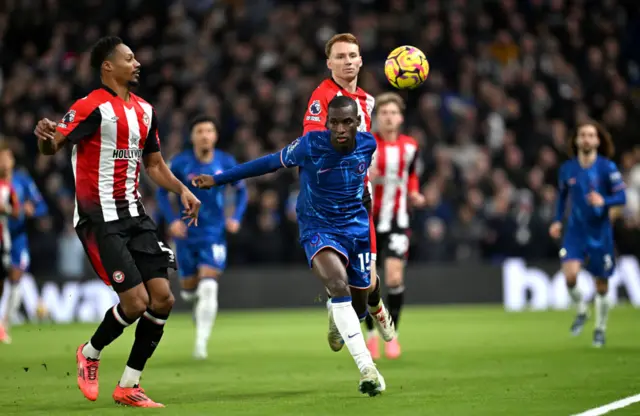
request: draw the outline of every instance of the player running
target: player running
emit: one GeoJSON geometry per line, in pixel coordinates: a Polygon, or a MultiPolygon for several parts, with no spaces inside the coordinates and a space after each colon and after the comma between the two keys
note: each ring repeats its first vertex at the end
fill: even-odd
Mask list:
{"type": "MultiPolygon", "coordinates": [[[[207,348],[208,342],[218,309],[218,281],[226,266],[227,250],[225,232],[236,233],[247,206],[247,192],[243,182],[238,182],[234,184],[235,194],[235,209],[231,217],[225,218],[225,188],[219,188],[206,192],[195,188],[194,193],[200,200],[205,202],[202,208],[198,227],[187,227],[178,214],[184,207],[179,210],[174,209],[169,199],[168,192],[162,188],[158,191],[157,200],[163,215],[169,224],[169,233],[176,243],[176,247],[182,298],[189,302],[195,301],[194,312],[196,330],[195,345],[193,354],[195,359],[206,359],[208,355],[207,348]]],[[[177,178],[188,185],[193,176],[201,174],[215,174],[231,168],[237,164],[233,156],[214,148],[218,138],[218,131],[213,119],[205,116],[198,116],[191,123],[191,140],[193,147],[176,156],[170,163],[171,170],[177,178]]]]}
{"type": "MultiPolygon", "coordinates": [[[[418,155],[418,145],[415,139],[400,133],[405,105],[403,99],[396,93],[385,93],[376,98],[376,118],[379,132],[374,133],[377,143],[377,148],[370,173],[373,189],[373,213],[376,226],[377,241],[384,267],[384,278],[388,290],[387,303],[396,331],[396,337],[385,343],[385,354],[387,358],[394,359],[400,356],[401,350],[397,335],[399,320],[404,298],[404,269],[409,248],[409,219],[408,206],[421,207],[425,202],[425,198],[420,192],[418,179],[415,168],[418,155]]],[[[374,359],[380,358],[379,337],[374,330],[374,323],[369,315],[366,320],[368,331],[367,345],[374,359]]]]}
{"type": "Polygon", "coordinates": [[[570,201],[571,207],[564,235],[560,255],[563,271],[570,296],[577,306],[577,315],[571,327],[571,334],[576,335],[581,333],[587,319],[587,306],[583,295],[577,285],[577,276],[582,266],[595,277],[596,288],[595,303],[595,329],[593,335],[593,346],[602,347],[605,343],[605,332],[609,308],[608,289],[608,280],[615,268],[613,229],[609,214],[612,207],[626,204],[625,185],[615,163],[610,160],[614,154],[614,147],[610,134],[597,122],[588,122],[578,126],[576,134],[570,138],[568,153],[571,158],[561,166],[559,173],[559,195],[555,220],[550,227],[550,235],[558,240],[562,235],[567,197],[570,201]]]}
{"type": "MultiPolygon", "coordinates": [[[[331,77],[323,81],[314,91],[309,101],[303,124],[303,135],[313,131],[325,131],[327,124],[328,104],[335,96],[345,96],[351,98],[355,101],[360,121],[356,129],[361,132],[369,132],[371,128],[371,119],[375,101],[373,97],[357,86],[359,72],[362,65],[362,59],[357,39],[353,34],[347,33],[335,34],[325,45],[325,52],[327,59],[327,66],[331,73],[331,77]]],[[[375,324],[385,341],[391,341],[395,336],[395,329],[394,324],[381,299],[379,282],[376,271],[376,238],[372,215],[370,218],[371,272],[373,277],[368,303],[369,313],[373,316],[375,324]]],[[[329,307],[329,321],[328,340],[330,347],[333,351],[340,351],[345,343],[333,321],[331,310],[329,307]]],[[[365,174],[365,192],[364,201],[370,212],[371,194],[368,183],[368,178],[365,174]]]]}
{"type": "MultiPolygon", "coordinates": [[[[11,218],[19,218],[21,207],[17,195],[11,181],[11,171],[13,167],[11,161],[7,156],[9,148],[5,142],[0,142],[0,300],[2,297],[6,278],[10,276],[11,268],[11,259],[12,241],[10,231],[9,222],[11,218]]],[[[5,343],[11,343],[11,338],[7,329],[0,319],[0,342],[5,343]]]]}
{"type": "Polygon", "coordinates": [[[363,394],[376,395],[385,389],[384,381],[374,364],[363,337],[359,318],[367,314],[367,290],[371,285],[370,268],[369,216],[362,202],[365,187],[364,178],[376,146],[374,137],[369,133],[356,132],[360,122],[356,102],[349,97],[339,96],[331,100],[328,106],[327,131],[310,132],[295,140],[281,151],[240,165],[216,175],[199,175],[194,180],[194,185],[205,189],[276,171],[281,168],[298,167],[300,171],[300,190],[296,207],[301,243],[306,253],[309,265],[322,282],[331,296],[331,308],[334,321],[361,373],[359,389],[363,394]]]}
{"type": "Polygon", "coordinates": [[[130,48],[117,37],[104,37],[97,42],[91,52],[91,65],[99,72],[103,85],[75,103],[57,125],[46,118],[39,121],[35,131],[42,154],[53,155],[68,143],[72,145],[72,162],[75,180],[76,200],[74,223],[77,233],[97,274],[117,292],[120,302],[107,311],[103,320],[90,340],[78,347],[76,353],[78,386],[86,398],[93,401],[98,397],[98,372],[102,350],[122,334],[125,328],[138,321],[133,346],[123,374],[112,395],[116,403],[136,407],[165,407],[150,399],[140,386],[141,373],[160,341],[174,301],[167,276],[169,267],[176,267],[173,252],[158,241],[155,223],[145,212],[138,189],[142,158],[148,176],[158,185],[180,195],[190,225],[196,223],[200,202],[172,173],[162,158],[158,130],[158,122],[153,106],[130,91],[139,83],[140,65],[130,48]]]}
{"type": "MultiPolygon", "coordinates": [[[[30,262],[29,245],[27,231],[27,221],[32,218],[42,217],[48,214],[48,207],[33,180],[25,170],[15,170],[15,160],[12,150],[7,146],[1,146],[0,151],[0,158],[2,165],[7,167],[10,180],[21,208],[18,218],[9,218],[9,227],[11,239],[11,265],[9,273],[9,279],[11,283],[4,319],[5,327],[8,333],[11,322],[16,319],[21,302],[20,280],[22,276],[28,269],[30,262]]],[[[3,342],[10,343],[12,339],[8,334],[3,342]]]]}

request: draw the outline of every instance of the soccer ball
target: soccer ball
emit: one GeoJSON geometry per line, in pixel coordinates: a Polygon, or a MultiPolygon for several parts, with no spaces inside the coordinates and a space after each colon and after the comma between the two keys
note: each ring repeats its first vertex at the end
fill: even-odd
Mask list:
{"type": "Polygon", "coordinates": [[[429,71],[429,64],[423,52],[415,47],[406,45],[395,48],[388,56],[385,63],[385,75],[391,85],[398,89],[414,89],[423,83],[427,78],[429,71]]]}

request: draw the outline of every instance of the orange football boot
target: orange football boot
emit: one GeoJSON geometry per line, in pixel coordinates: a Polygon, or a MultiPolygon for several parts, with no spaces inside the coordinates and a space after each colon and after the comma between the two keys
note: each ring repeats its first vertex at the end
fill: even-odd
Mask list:
{"type": "Polygon", "coordinates": [[[400,357],[401,353],[401,348],[397,337],[386,343],[385,344],[385,354],[388,359],[397,359],[400,357]]]}
{"type": "Polygon", "coordinates": [[[380,357],[379,342],[379,338],[377,334],[368,337],[366,341],[366,346],[370,353],[373,360],[378,360],[380,357]]]}
{"type": "Polygon", "coordinates": [[[95,401],[98,397],[99,389],[98,375],[99,363],[101,361],[87,358],[83,355],[82,351],[85,344],[83,344],[78,347],[76,352],[77,368],[77,379],[78,387],[86,398],[91,401],[95,401]]]}
{"type": "Polygon", "coordinates": [[[117,386],[113,394],[113,399],[117,404],[126,406],[146,408],[161,408],[165,407],[162,403],[157,403],[150,399],[139,385],[133,387],[127,388],[117,385],[117,386]]]}
{"type": "Polygon", "coordinates": [[[11,342],[11,338],[3,323],[0,320],[0,343],[10,344],[11,342]]]}

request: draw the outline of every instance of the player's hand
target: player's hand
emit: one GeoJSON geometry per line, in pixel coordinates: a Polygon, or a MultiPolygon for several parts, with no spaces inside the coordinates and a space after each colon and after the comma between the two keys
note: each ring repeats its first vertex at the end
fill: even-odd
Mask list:
{"type": "Polygon", "coordinates": [[[173,238],[178,239],[182,239],[186,238],[188,229],[187,225],[182,221],[184,220],[175,220],[170,224],[169,229],[169,233],[173,238]]]}
{"type": "Polygon", "coordinates": [[[551,223],[551,225],[549,231],[550,236],[555,239],[559,239],[561,238],[562,230],[562,222],[558,221],[551,223]]]}
{"type": "Polygon", "coordinates": [[[198,215],[201,203],[195,196],[194,194],[185,187],[181,193],[180,198],[184,209],[183,213],[185,214],[181,219],[189,219],[187,226],[196,225],[197,227],[198,215]]]}
{"type": "Polygon", "coordinates": [[[37,124],[34,130],[34,133],[37,138],[44,141],[53,141],[55,136],[56,129],[57,123],[46,118],[42,118],[37,124]]]}
{"type": "Polygon", "coordinates": [[[413,192],[409,194],[409,199],[413,207],[420,208],[424,206],[426,202],[426,199],[422,193],[418,192],[413,192]]]}
{"type": "Polygon", "coordinates": [[[26,201],[23,205],[23,210],[26,217],[30,218],[34,216],[35,212],[35,205],[30,201],[26,201]]]}
{"type": "Polygon", "coordinates": [[[587,196],[587,202],[591,205],[595,207],[600,207],[604,206],[604,198],[598,193],[594,191],[591,191],[587,196]]]}
{"type": "Polygon", "coordinates": [[[216,185],[213,176],[209,175],[201,174],[192,179],[192,185],[195,187],[202,189],[209,189],[215,186],[216,185]]]}
{"type": "Polygon", "coordinates": [[[239,231],[240,227],[240,222],[232,218],[227,218],[226,221],[226,231],[232,234],[236,234],[239,231]]]}

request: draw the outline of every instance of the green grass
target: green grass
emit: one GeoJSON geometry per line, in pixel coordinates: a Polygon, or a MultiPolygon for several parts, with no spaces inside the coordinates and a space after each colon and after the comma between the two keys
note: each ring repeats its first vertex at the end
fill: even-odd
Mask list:
{"type": "MultiPolygon", "coordinates": [[[[125,364],[134,331],[130,330],[104,352],[101,370],[101,395],[96,403],[86,401],[76,387],[74,350],[92,333],[94,325],[30,326],[15,328],[13,345],[0,345],[0,414],[5,415],[109,415],[137,413],[175,415],[294,415],[298,416],[352,414],[372,416],[468,415],[570,415],[640,392],[640,333],[637,326],[638,312],[628,307],[618,307],[611,312],[607,347],[599,351],[591,347],[591,320],[583,336],[569,338],[570,312],[508,314],[496,307],[450,307],[446,308],[409,308],[402,318],[401,337],[404,354],[399,361],[380,360],[379,367],[387,380],[388,390],[383,396],[374,398],[362,396],[357,392],[358,373],[347,351],[332,353],[325,342],[326,314],[321,309],[268,312],[220,313],[210,346],[210,359],[204,363],[191,360],[193,326],[189,315],[172,316],[160,346],[144,374],[143,385],[151,397],[166,404],[167,409],[143,410],[120,408],[112,403],[111,394],[125,364]]],[[[619,416],[640,414],[639,404],[611,413],[619,416]]]]}

